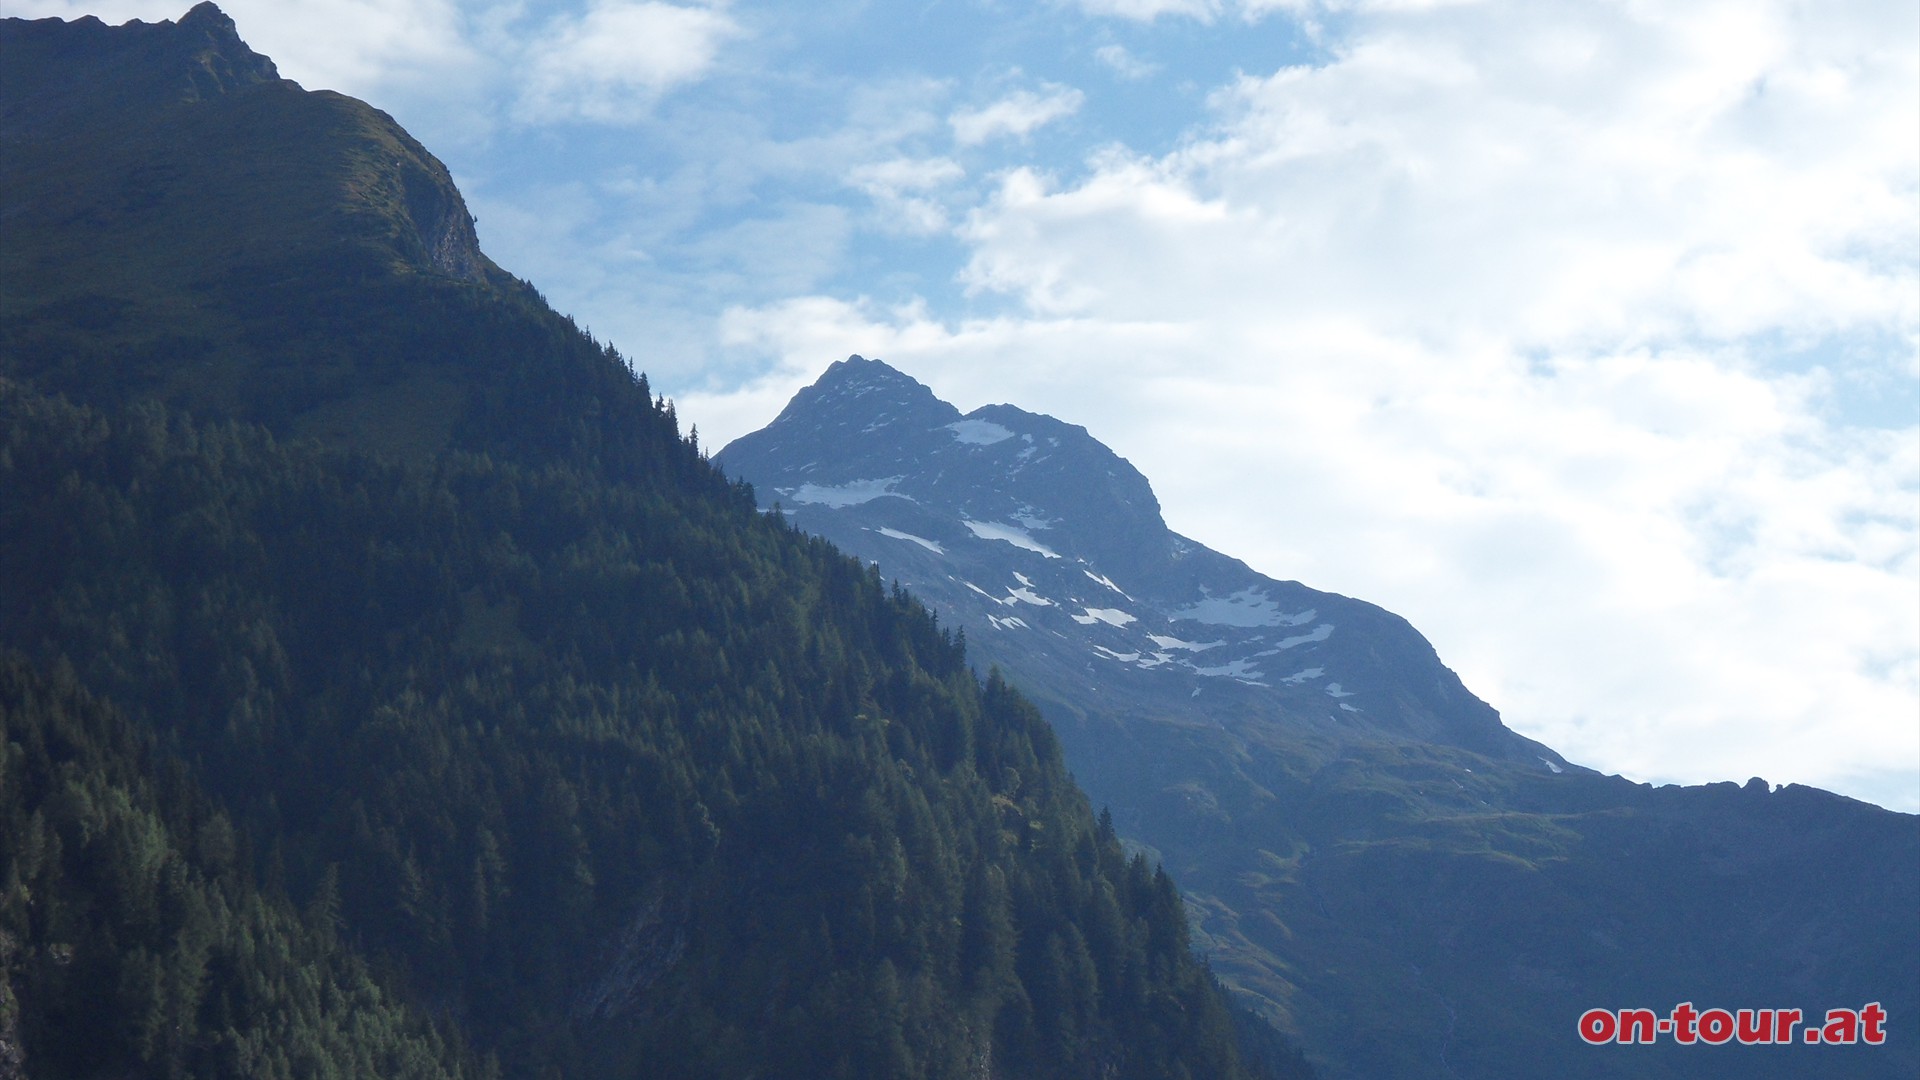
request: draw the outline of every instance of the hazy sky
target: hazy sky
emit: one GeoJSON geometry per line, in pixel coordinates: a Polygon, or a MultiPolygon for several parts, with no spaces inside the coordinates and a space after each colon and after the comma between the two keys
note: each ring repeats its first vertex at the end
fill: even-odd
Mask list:
{"type": "MultiPolygon", "coordinates": [[[[229,0],[243,37],[305,86],[350,92],[392,113],[449,165],[473,206],[487,252],[648,372],[713,448],[768,421],[792,393],[849,352],[887,359],[964,409],[1002,400],[1084,425],[1152,479],[1172,527],[1272,575],[1371,600],[1407,616],[1510,725],[1593,767],[1655,782],[1730,779],[1813,783],[1904,810],[1920,809],[1920,9],[1910,1],[1642,0],[954,0],[918,3],[397,0],[229,0]]],[[[175,3],[10,0],[7,15],[159,19],[185,11],[175,3]]]]}

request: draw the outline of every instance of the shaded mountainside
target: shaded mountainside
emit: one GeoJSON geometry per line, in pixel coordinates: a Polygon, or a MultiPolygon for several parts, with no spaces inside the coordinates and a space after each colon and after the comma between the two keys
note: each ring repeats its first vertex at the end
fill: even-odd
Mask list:
{"type": "Polygon", "coordinates": [[[8,888],[0,898],[0,1032],[26,1035],[34,1052],[9,1058],[0,1048],[0,1075],[18,1076],[25,1056],[38,1076],[87,1076],[120,1071],[130,1060],[148,1063],[156,1075],[283,1077],[337,1075],[443,1078],[483,1074],[419,1014],[387,995],[362,961],[338,940],[325,895],[303,916],[284,896],[262,893],[250,879],[245,839],[177,762],[156,759],[144,734],[76,686],[69,671],[44,676],[15,653],[0,655],[0,839],[4,844],[8,888]]]}
{"type": "MultiPolygon", "coordinates": [[[[357,100],[278,79],[270,61],[249,51],[219,9],[202,3],[179,22],[108,27],[95,20],[0,20],[0,147],[0,342],[11,374],[43,390],[107,406],[154,398],[176,407],[266,424],[279,437],[309,436],[414,458],[452,447],[599,455],[632,465],[610,442],[625,440],[624,373],[524,284],[497,269],[477,248],[468,211],[443,166],[384,114],[357,100]]],[[[660,460],[661,447],[649,446],[636,458],[660,460]]]]}
{"type": "Polygon", "coordinates": [[[1081,428],[1002,404],[961,413],[888,365],[856,357],[834,365],[766,428],[733,442],[714,459],[794,524],[831,540],[910,588],[1044,708],[1081,784],[1112,811],[1122,835],[1161,856],[1185,889],[1199,942],[1217,971],[1263,1013],[1291,1030],[1330,1077],[1476,1077],[1563,1077],[1904,1076],[1920,1068],[1920,820],[1812,789],[1759,782],[1656,789],[1586,770],[1504,727],[1404,620],[1367,603],[1268,578],[1167,529],[1146,479],[1081,428]],[[1888,1046],[1873,1048],[1584,1047],[1573,1022],[1587,1007],[1669,1007],[1690,999],[1706,1007],[1856,1007],[1879,999],[1894,1017],[1888,1046]]]}
{"type": "MultiPolygon", "coordinates": [[[[115,419],[8,387],[0,391],[0,576],[9,594],[0,637],[126,709],[218,799],[253,852],[267,896],[329,911],[394,993],[456,1026],[512,1074],[616,1075],[648,1065],[671,1075],[1089,1075],[1105,1064],[1149,1078],[1184,1060],[1197,1075],[1236,1075],[1229,1017],[1190,955],[1178,898],[1165,876],[1124,855],[1067,777],[1045,723],[1002,683],[977,684],[960,651],[916,604],[829,547],[759,519],[747,505],[601,482],[591,474],[454,456],[425,471],[307,444],[281,445],[256,428],[195,424],[147,405],[115,419]]],[[[72,939],[78,963],[115,950],[115,936],[67,936],[44,885],[19,870],[36,920],[10,930],[43,950],[72,939]]],[[[29,1060],[64,1041],[27,1032],[29,1060]]]]}
{"type": "Polygon", "coordinates": [[[640,377],[480,256],[446,172],[381,113],[279,80],[210,4],[174,24],[0,23],[0,596],[0,776],[0,1052],[34,1075],[125,1076],[1250,1077],[1306,1071],[1268,1032],[1232,1011],[1191,948],[1181,900],[1167,874],[1123,847],[1067,775],[1053,732],[1009,685],[976,677],[961,646],[918,602],[826,544],[766,517],[708,464],[640,377]]]}

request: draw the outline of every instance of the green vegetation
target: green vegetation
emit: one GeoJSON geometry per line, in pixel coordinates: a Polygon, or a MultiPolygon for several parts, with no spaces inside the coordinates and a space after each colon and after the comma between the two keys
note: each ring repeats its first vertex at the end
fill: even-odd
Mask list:
{"type": "MultiPolygon", "coordinates": [[[[676,1075],[960,1076],[980,1061],[1039,1075],[1240,1075],[1230,1016],[1188,949],[1183,911],[1171,884],[1094,821],[1037,713],[995,677],[979,685],[958,647],[915,602],[835,551],[758,515],[743,491],[728,499],[602,481],[591,470],[534,469],[461,454],[421,469],[309,444],[282,445],[256,427],[197,423],[148,404],[113,418],[7,385],[0,389],[0,575],[10,595],[0,631],[45,670],[61,670],[120,705],[226,811],[267,895],[321,914],[415,1007],[448,1016],[513,1074],[614,1075],[640,1061],[676,1075]]],[[[19,926],[21,938],[52,948],[42,929],[80,918],[45,909],[41,926],[19,926]]],[[[158,828],[138,867],[167,863],[158,828]]],[[[34,870],[5,870],[32,888],[34,870]]]]}
{"type": "Polygon", "coordinates": [[[871,570],[755,511],[751,494],[717,474],[641,377],[478,255],[458,194],[426,153],[366,105],[276,82],[209,5],[175,25],[114,30],[92,23],[0,23],[8,228],[0,236],[0,643],[0,752],[0,1044],[18,1038],[28,1072],[81,1076],[1251,1077],[1305,1068],[1286,1046],[1232,1012],[1189,946],[1184,909],[1168,875],[1125,852],[1067,775],[1051,730],[999,676],[977,677],[957,640],[871,570]]]}
{"type": "Polygon", "coordinates": [[[303,918],[282,895],[271,896],[252,886],[244,843],[224,813],[200,793],[178,760],[155,759],[140,732],[78,688],[68,672],[42,678],[16,654],[0,656],[0,881],[0,1011],[0,1030],[23,1034],[35,1075],[84,1076],[122,1074],[134,1064],[146,1075],[247,1077],[372,1076],[439,1078],[490,1074],[462,1060],[444,1036],[386,993],[354,954],[340,947],[326,902],[303,918]]]}

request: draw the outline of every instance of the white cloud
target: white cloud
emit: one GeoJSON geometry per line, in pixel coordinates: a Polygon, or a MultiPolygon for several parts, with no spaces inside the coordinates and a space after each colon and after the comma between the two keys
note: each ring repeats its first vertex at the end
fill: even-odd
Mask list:
{"type": "Polygon", "coordinates": [[[1217,15],[1222,5],[1216,0],[1074,0],[1077,7],[1091,15],[1112,17],[1141,22],[1151,22],[1162,16],[1182,16],[1207,21],[1217,15]]]}
{"type": "Polygon", "coordinates": [[[1849,70],[1853,58],[1791,55],[1801,29],[1785,18],[1597,22],[1579,29],[1545,22],[1517,9],[1395,22],[1348,46],[1336,63],[1241,80],[1216,98],[1224,119],[1214,134],[1165,159],[1102,161],[1090,180],[1061,191],[1036,191],[1026,176],[981,213],[972,279],[1054,307],[1053,290],[1021,269],[1037,251],[1083,294],[1131,309],[1201,303],[1241,311],[1256,303],[1316,310],[1324,297],[1376,327],[1467,335],[1480,326],[1524,344],[1701,333],[1721,337],[1790,329],[1818,334],[1912,318],[1914,294],[1910,255],[1903,270],[1896,250],[1910,233],[1914,109],[1897,62],[1849,70]],[[1169,247],[1210,253],[1176,267],[1186,288],[1168,289],[1142,266],[1164,267],[1169,247]],[[1567,68],[1568,39],[1598,54],[1583,70],[1567,68]],[[1165,215],[1170,207],[1213,207],[1205,240],[1193,214],[1165,215]],[[1157,250],[1150,261],[1107,249],[1123,238],[1130,252],[1144,238],[1157,250]]]}
{"type": "Polygon", "coordinates": [[[1123,78],[1133,80],[1144,79],[1157,73],[1162,67],[1158,64],[1140,59],[1123,46],[1118,44],[1108,44],[1095,50],[1095,58],[1123,78]]]}
{"type": "Polygon", "coordinates": [[[849,180],[861,189],[874,193],[896,194],[908,191],[924,191],[939,188],[962,178],[966,174],[961,166],[947,158],[896,158],[859,166],[850,172],[849,180]]]}
{"type": "Polygon", "coordinates": [[[882,218],[883,226],[911,233],[930,234],[944,231],[950,226],[947,209],[933,194],[964,178],[965,168],[948,158],[897,158],[856,166],[847,175],[847,183],[871,196],[882,218]]]}
{"type": "Polygon", "coordinates": [[[713,66],[724,41],[741,33],[739,25],[717,6],[687,6],[643,0],[596,0],[583,17],[554,17],[528,50],[518,114],[527,121],[578,119],[602,122],[623,122],[643,117],[660,94],[676,86],[697,80],[713,66]]]}
{"type": "Polygon", "coordinates": [[[1044,125],[1071,115],[1079,110],[1084,102],[1084,94],[1077,89],[1047,82],[1040,91],[1018,90],[982,108],[957,111],[948,119],[956,141],[963,146],[974,146],[1004,137],[1023,138],[1044,125]]]}
{"type": "Polygon", "coordinates": [[[1270,573],[1369,598],[1407,615],[1515,726],[1594,766],[1655,780],[1768,779],[1822,784],[1911,810],[1920,802],[1920,435],[1909,409],[1868,422],[1839,393],[1851,381],[1910,390],[1920,371],[1920,76],[1911,4],[1705,3],[1655,5],[1349,4],[1323,64],[1240,78],[1214,96],[1214,119],[1165,156],[1104,152],[1068,183],[1017,167],[963,221],[968,286],[1014,300],[1017,313],[976,320],[818,297],[729,314],[732,346],[778,354],[782,366],[751,391],[770,403],[852,350],[897,362],[964,408],[1006,399],[1086,425],[1153,477],[1173,525],[1270,573]]]}
{"type": "Polygon", "coordinates": [[[444,93],[454,86],[477,87],[488,69],[488,60],[472,41],[467,17],[456,0],[299,0],[262,3],[257,0],[238,0],[222,6],[235,20],[244,39],[257,50],[274,57],[283,74],[312,89],[325,88],[376,101],[397,90],[434,81],[444,93]]]}

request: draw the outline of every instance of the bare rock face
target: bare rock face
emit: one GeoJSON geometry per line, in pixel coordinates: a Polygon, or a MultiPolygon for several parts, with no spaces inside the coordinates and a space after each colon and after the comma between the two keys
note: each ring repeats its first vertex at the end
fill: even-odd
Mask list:
{"type": "Polygon", "coordinates": [[[647,992],[684,957],[688,944],[687,890],[684,881],[663,882],[650,891],[640,909],[611,943],[602,974],[577,996],[572,1008],[572,1016],[579,1021],[614,1020],[641,1008],[647,992]]]}
{"type": "Polygon", "coordinates": [[[444,275],[476,282],[484,280],[485,257],[481,254],[471,215],[463,199],[438,161],[430,159],[433,168],[416,166],[402,174],[401,181],[405,191],[407,215],[428,265],[444,275]]]}

